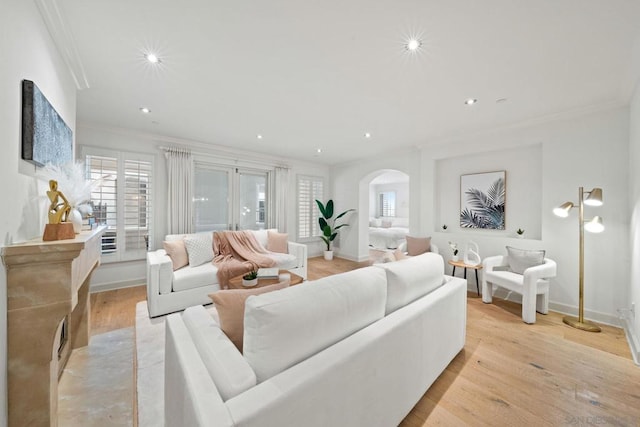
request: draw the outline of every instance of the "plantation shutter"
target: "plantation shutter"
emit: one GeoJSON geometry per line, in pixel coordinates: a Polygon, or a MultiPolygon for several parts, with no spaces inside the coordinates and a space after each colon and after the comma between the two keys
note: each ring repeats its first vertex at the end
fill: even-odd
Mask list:
{"type": "Polygon", "coordinates": [[[323,179],[319,177],[298,176],[298,239],[310,238],[321,234],[318,224],[319,211],[315,201],[317,199],[323,201],[323,179]]]}
{"type": "Polygon", "coordinates": [[[93,215],[97,225],[106,225],[107,229],[103,235],[102,240],[102,254],[111,254],[117,252],[117,191],[118,159],[113,157],[87,155],[86,159],[86,166],[88,170],[89,179],[93,181],[100,180],[101,185],[93,190],[91,194],[91,203],[93,210],[93,215]]]}
{"type": "Polygon", "coordinates": [[[152,232],[153,156],[88,147],[83,147],[87,172],[87,178],[101,182],[91,193],[91,203],[96,224],[108,226],[102,237],[102,253],[104,262],[144,259],[147,251],[153,244],[150,238],[152,232]]]}
{"type": "Polygon", "coordinates": [[[148,248],[149,232],[152,208],[152,193],[151,182],[152,166],[151,162],[136,160],[124,160],[124,204],[123,215],[125,242],[125,252],[146,252],[148,248]]]}

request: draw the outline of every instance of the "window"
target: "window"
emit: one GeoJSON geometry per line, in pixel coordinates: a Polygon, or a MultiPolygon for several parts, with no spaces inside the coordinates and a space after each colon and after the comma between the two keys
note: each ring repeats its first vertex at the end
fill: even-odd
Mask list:
{"type": "Polygon", "coordinates": [[[118,261],[143,259],[151,244],[152,228],[152,197],[153,157],[131,153],[85,148],[84,150],[87,175],[91,180],[100,180],[100,185],[92,193],[91,200],[96,224],[108,226],[102,238],[102,252],[104,261],[118,261]]]}
{"type": "Polygon", "coordinates": [[[379,212],[380,216],[387,217],[396,217],[396,192],[383,192],[379,194],[379,212]]]}
{"type": "Polygon", "coordinates": [[[298,176],[297,186],[298,200],[298,239],[303,239],[322,235],[318,223],[319,211],[315,201],[316,199],[321,200],[324,204],[324,196],[323,189],[324,183],[323,178],[319,177],[303,176],[298,176]]]}

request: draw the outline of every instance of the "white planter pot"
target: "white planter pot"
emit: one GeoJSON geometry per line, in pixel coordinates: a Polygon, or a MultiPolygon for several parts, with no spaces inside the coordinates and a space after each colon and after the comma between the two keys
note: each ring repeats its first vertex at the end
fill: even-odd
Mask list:
{"type": "Polygon", "coordinates": [[[522,239],[523,239],[524,235],[523,237],[523,234],[517,234],[517,238],[522,239]]]}
{"type": "Polygon", "coordinates": [[[74,231],[77,235],[81,232],[82,226],[82,216],[80,212],[76,208],[72,208],[69,213],[68,220],[70,222],[73,224],[74,231]]]}
{"type": "Polygon", "coordinates": [[[452,255],[452,261],[456,262],[459,261],[459,256],[457,255],[452,255]]]}
{"type": "Polygon", "coordinates": [[[324,251],[324,259],[329,261],[333,259],[333,251],[324,251]]]}
{"type": "Polygon", "coordinates": [[[256,286],[258,282],[258,280],[257,278],[249,280],[245,280],[243,277],[242,281],[242,285],[246,287],[249,287],[256,286]]]}

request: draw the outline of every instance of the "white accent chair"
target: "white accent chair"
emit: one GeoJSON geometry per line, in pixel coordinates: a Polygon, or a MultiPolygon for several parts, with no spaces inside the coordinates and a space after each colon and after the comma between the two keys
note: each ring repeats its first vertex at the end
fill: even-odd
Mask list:
{"type": "Polygon", "coordinates": [[[536,311],[544,314],[548,314],[549,290],[549,278],[555,277],[557,268],[555,261],[545,258],[543,264],[530,267],[521,275],[508,270],[508,257],[500,255],[485,258],[483,262],[482,293],[482,299],[484,303],[491,303],[494,287],[501,287],[522,295],[522,318],[525,323],[532,324],[536,323],[536,311]]]}

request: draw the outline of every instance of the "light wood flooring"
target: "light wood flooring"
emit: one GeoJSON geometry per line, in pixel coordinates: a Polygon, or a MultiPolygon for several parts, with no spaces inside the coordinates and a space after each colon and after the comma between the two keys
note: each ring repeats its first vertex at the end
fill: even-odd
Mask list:
{"type": "MultiPolygon", "coordinates": [[[[484,304],[474,291],[468,294],[466,346],[414,407],[400,425],[406,426],[446,425],[526,426],[589,425],[640,426],[640,368],[633,364],[624,333],[621,329],[605,326],[601,333],[583,332],[564,325],[560,314],[551,312],[547,315],[538,315],[536,325],[523,324],[520,317],[521,305],[494,298],[494,304],[484,304]]],[[[91,296],[92,310],[92,330],[94,334],[135,325],[135,303],[146,299],[146,288],[141,286],[98,293],[91,296]]],[[[337,258],[327,262],[320,258],[310,258],[308,275],[311,280],[368,265],[337,258]]]]}

